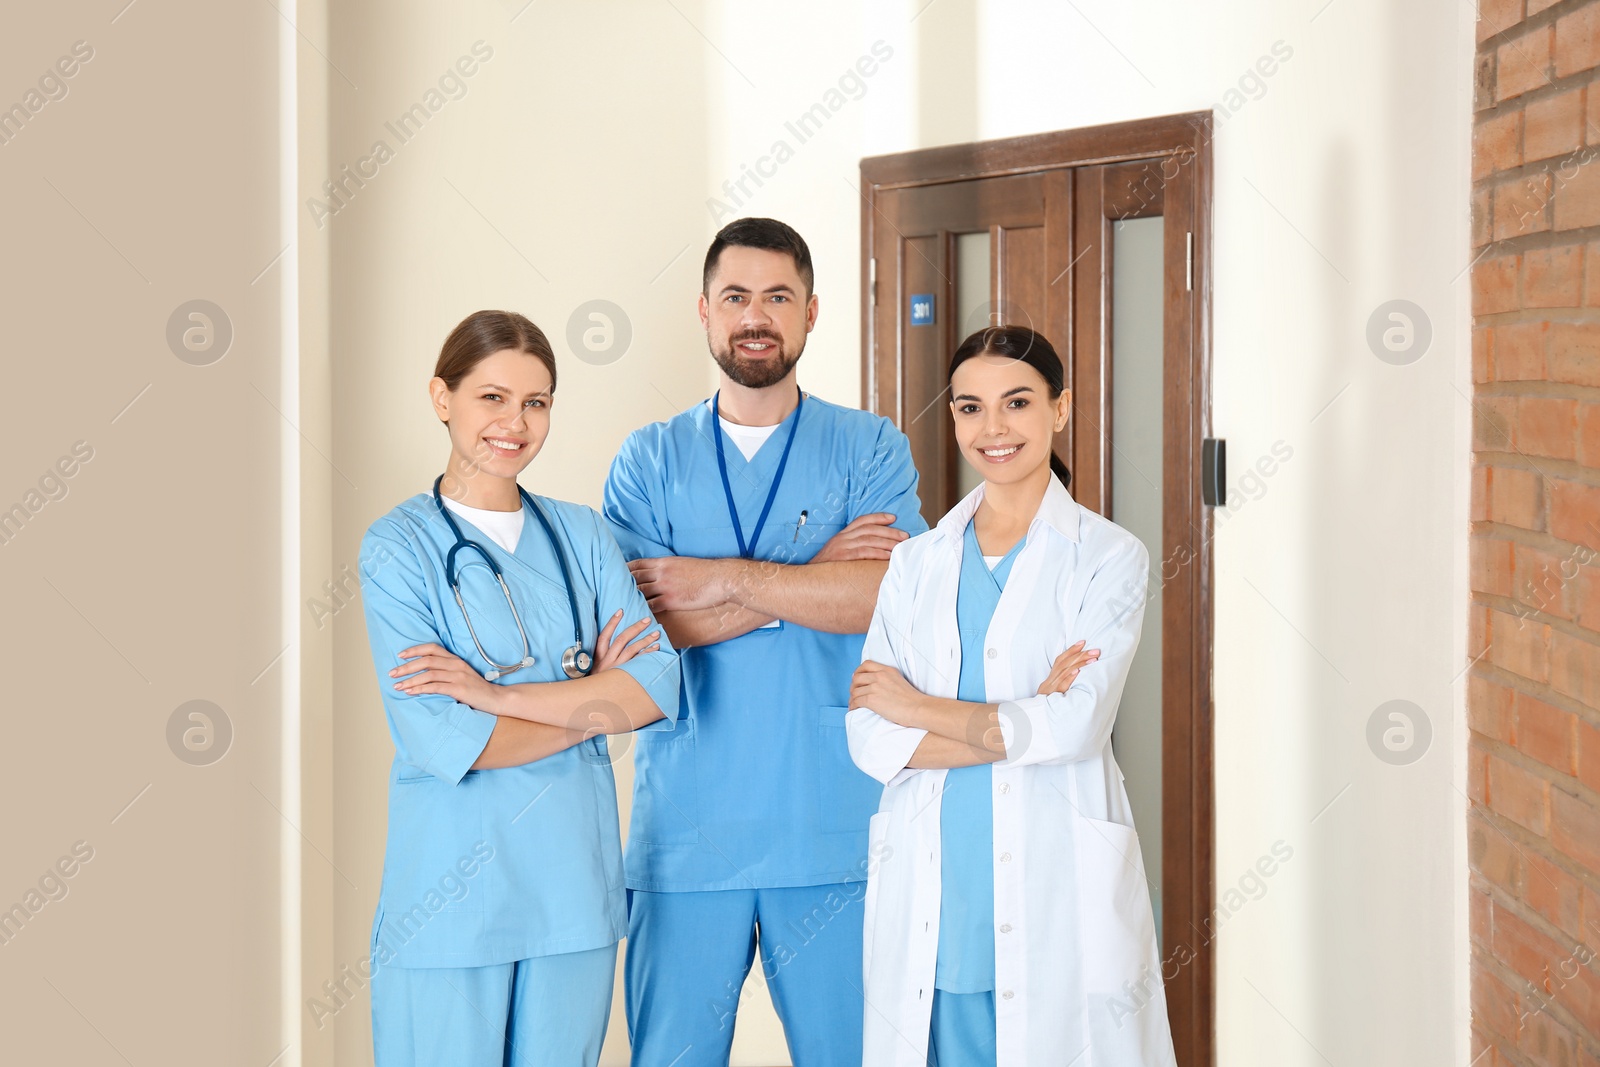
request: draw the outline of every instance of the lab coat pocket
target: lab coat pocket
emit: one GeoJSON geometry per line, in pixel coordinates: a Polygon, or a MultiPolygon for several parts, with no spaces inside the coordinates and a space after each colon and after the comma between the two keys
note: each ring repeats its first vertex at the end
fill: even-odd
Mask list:
{"type": "Polygon", "coordinates": [[[847,708],[842,706],[824,706],[819,709],[818,746],[820,825],[823,832],[860,832],[865,829],[882,796],[883,786],[856,766],[849,753],[846,731],[847,708]]]}
{"type": "MultiPolygon", "coordinates": [[[[1157,1020],[1165,1028],[1165,1004],[1157,959],[1154,920],[1136,829],[1120,823],[1084,817],[1075,823],[1081,968],[1091,1039],[1096,1050],[1140,1049],[1147,1027],[1157,1020]],[[1145,1012],[1156,1012],[1157,1016],[1143,1019],[1145,1012]]],[[[1113,1055],[1106,1062],[1124,1062],[1113,1055]]]]}
{"type": "Polygon", "coordinates": [[[674,722],[672,730],[646,729],[634,732],[635,788],[629,841],[652,846],[681,846],[697,844],[699,836],[698,791],[696,781],[696,733],[694,719],[688,718],[674,722]]]}
{"type": "Polygon", "coordinates": [[[1085,817],[1077,820],[1078,918],[1088,1039],[1097,1064],[1148,1064],[1152,1067],[1173,1067],[1173,1043],[1166,1027],[1166,997],[1155,939],[1155,919],[1150,910],[1150,892],[1144,877],[1144,860],[1139,852],[1139,835],[1128,825],[1085,817]]]}

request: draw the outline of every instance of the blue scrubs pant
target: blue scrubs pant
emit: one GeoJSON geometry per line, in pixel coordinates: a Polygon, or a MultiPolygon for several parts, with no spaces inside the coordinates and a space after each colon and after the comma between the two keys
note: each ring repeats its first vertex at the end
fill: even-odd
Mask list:
{"type": "Polygon", "coordinates": [[[927,1060],[928,1067],[994,1067],[997,1061],[996,1019],[993,992],[952,993],[935,988],[929,1048],[927,1060]]]}
{"type": "Polygon", "coordinates": [[[611,1005],[617,945],[527,959],[513,963],[471,968],[405,968],[375,965],[371,987],[375,1061],[376,1067],[592,1067],[598,1063],[611,1005]]]}
{"type": "Polygon", "coordinates": [[[789,888],[659,893],[629,890],[629,937],[625,967],[627,1010],[634,1067],[727,1067],[742,987],[759,947],[763,973],[784,1029],[792,1060],[798,1067],[860,1067],[863,1051],[862,953],[865,882],[789,888]]]}

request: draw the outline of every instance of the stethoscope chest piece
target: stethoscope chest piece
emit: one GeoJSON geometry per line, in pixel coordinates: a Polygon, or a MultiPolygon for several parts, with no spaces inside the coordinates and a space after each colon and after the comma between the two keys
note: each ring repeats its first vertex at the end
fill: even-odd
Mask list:
{"type": "Polygon", "coordinates": [[[578,645],[573,645],[563,652],[561,663],[564,673],[571,679],[575,679],[589,675],[592,668],[592,656],[578,645]]]}

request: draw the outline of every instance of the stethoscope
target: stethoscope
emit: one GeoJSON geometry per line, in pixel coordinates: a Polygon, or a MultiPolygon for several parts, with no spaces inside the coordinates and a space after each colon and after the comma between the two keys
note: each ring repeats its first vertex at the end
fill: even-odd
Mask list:
{"type": "MultiPolygon", "coordinates": [[[[446,575],[477,651],[490,668],[484,678],[492,682],[509,673],[534,665],[529,640],[499,565],[481,544],[465,538],[443,501],[440,491],[442,475],[433,484],[433,499],[456,539],[447,556],[446,575]],[[478,553],[490,570],[501,589],[521,638],[523,655],[519,662],[498,665],[485,651],[475,631],[461,593],[456,566],[456,557],[465,548],[478,553]]],[[[574,629],[574,644],[562,652],[561,667],[568,678],[575,679],[586,676],[592,668],[592,656],[584,650],[579,608],[569,568],[559,540],[550,522],[528,492],[518,485],[519,496],[533,512],[547,534],[561,569],[570,607],[574,629]]]]}

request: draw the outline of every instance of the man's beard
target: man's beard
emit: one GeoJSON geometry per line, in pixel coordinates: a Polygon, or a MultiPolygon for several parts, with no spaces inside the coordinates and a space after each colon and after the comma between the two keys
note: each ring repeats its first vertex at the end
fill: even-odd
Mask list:
{"type": "Polygon", "coordinates": [[[731,381],[745,388],[756,389],[766,388],[780,381],[790,373],[803,352],[805,342],[803,337],[798,348],[791,354],[786,345],[773,334],[762,331],[742,331],[730,337],[726,348],[719,350],[715,344],[711,345],[711,353],[718,365],[731,381]],[[765,341],[776,345],[776,352],[760,360],[754,360],[739,354],[736,345],[747,341],[765,341]]]}

